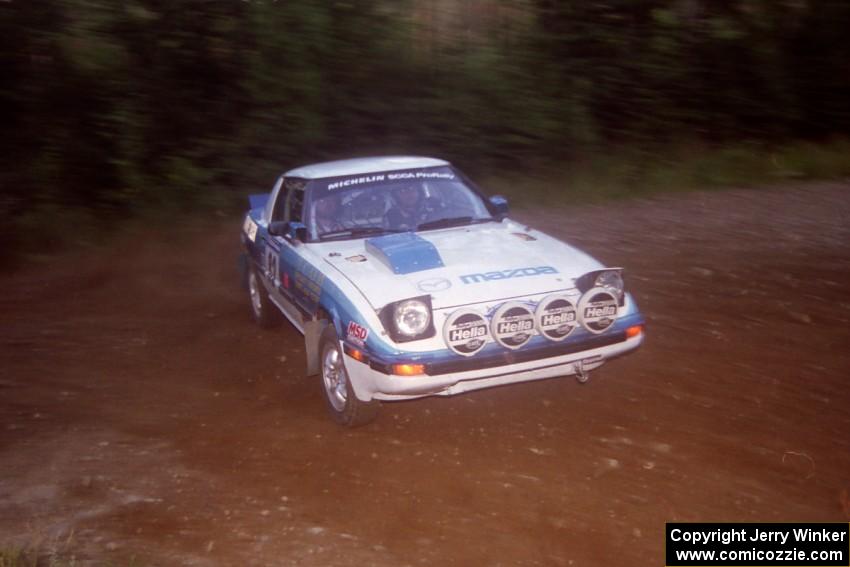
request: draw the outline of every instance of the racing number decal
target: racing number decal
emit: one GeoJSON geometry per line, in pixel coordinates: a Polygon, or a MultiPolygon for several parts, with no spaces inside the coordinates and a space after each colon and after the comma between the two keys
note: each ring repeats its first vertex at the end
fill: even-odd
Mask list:
{"type": "Polygon", "coordinates": [[[266,245],[265,254],[265,264],[266,274],[270,281],[277,283],[279,276],[279,260],[277,252],[272,248],[266,245]]]}

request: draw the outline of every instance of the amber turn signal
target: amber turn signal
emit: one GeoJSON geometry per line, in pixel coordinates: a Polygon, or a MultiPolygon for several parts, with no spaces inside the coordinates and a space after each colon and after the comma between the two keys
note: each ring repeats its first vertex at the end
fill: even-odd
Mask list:
{"type": "Polygon", "coordinates": [[[369,357],[362,351],[354,348],[344,344],[344,351],[347,355],[356,360],[362,363],[369,363],[369,357]]]}
{"type": "Polygon", "coordinates": [[[642,333],[643,325],[636,325],[630,327],[626,329],[626,338],[630,338],[638,336],[642,333]]]}
{"type": "Polygon", "coordinates": [[[392,370],[393,374],[403,376],[409,376],[420,375],[425,373],[425,369],[424,365],[420,364],[396,364],[392,366],[392,370]]]}

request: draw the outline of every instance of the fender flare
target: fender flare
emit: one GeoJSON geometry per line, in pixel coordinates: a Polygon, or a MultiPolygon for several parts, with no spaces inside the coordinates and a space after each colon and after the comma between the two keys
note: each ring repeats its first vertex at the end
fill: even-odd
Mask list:
{"type": "Polygon", "coordinates": [[[313,376],[319,374],[320,370],[321,344],[321,338],[327,326],[331,324],[339,331],[338,317],[334,314],[330,313],[321,306],[313,318],[304,322],[304,328],[303,332],[305,345],[306,363],[307,376],[313,376]]]}

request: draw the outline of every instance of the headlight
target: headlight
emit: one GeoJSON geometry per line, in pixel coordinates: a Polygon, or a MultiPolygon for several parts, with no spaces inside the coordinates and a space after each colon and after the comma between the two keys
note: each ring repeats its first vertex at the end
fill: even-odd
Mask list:
{"type": "Polygon", "coordinates": [[[619,271],[610,270],[601,272],[597,277],[595,283],[595,287],[602,287],[614,293],[618,298],[622,297],[624,290],[624,284],[623,279],[619,271]]]}
{"type": "Polygon", "coordinates": [[[402,334],[406,336],[411,337],[422,334],[428,328],[430,321],[430,309],[425,303],[417,299],[411,299],[397,303],[394,312],[394,321],[396,329],[402,334]]]}
{"type": "Polygon", "coordinates": [[[621,268],[607,268],[586,273],[575,280],[575,286],[582,294],[593,288],[604,288],[617,298],[620,306],[624,304],[625,293],[624,292],[624,284],[621,268]]]}
{"type": "Polygon", "coordinates": [[[411,298],[388,304],[380,310],[379,316],[389,336],[396,342],[407,342],[432,337],[435,333],[432,317],[431,298],[427,295],[411,298]]]}

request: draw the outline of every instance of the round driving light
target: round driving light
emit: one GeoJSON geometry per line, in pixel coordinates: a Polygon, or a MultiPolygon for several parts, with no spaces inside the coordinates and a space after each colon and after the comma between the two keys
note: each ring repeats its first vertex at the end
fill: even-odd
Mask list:
{"type": "Polygon", "coordinates": [[[394,313],[394,322],[397,330],[402,334],[408,336],[416,336],[426,331],[430,322],[430,313],[427,305],[421,301],[417,300],[407,300],[399,303],[396,307],[394,313]]]}
{"type": "Polygon", "coordinates": [[[598,287],[587,291],[580,299],[578,305],[578,318],[583,327],[592,333],[597,334],[604,332],[613,324],[616,319],[618,311],[618,299],[609,289],[598,287]]]}
{"type": "Polygon", "coordinates": [[[491,321],[491,332],[496,341],[510,349],[518,349],[525,345],[532,337],[534,326],[534,315],[530,309],[520,302],[507,302],[496,311],[491,321]]]}
{"type": "Polygon", "coordinates": [[[462,309],[455,312],[447,319],[443,329],[443,337],[448,347],[454,352],[463,356],[472,356],[483,348],[489,334],[487,320],[479,313],[470,309],[462,309]]]}
{"type": "Polygon", "coordinates": [[[548,339],[556,342],[566,339],[577,326],[577,316],[575,306],[569,298],[563,295],[553,295],[542,299],[535,312],[535,318],[538,332],[548,339]]]}

